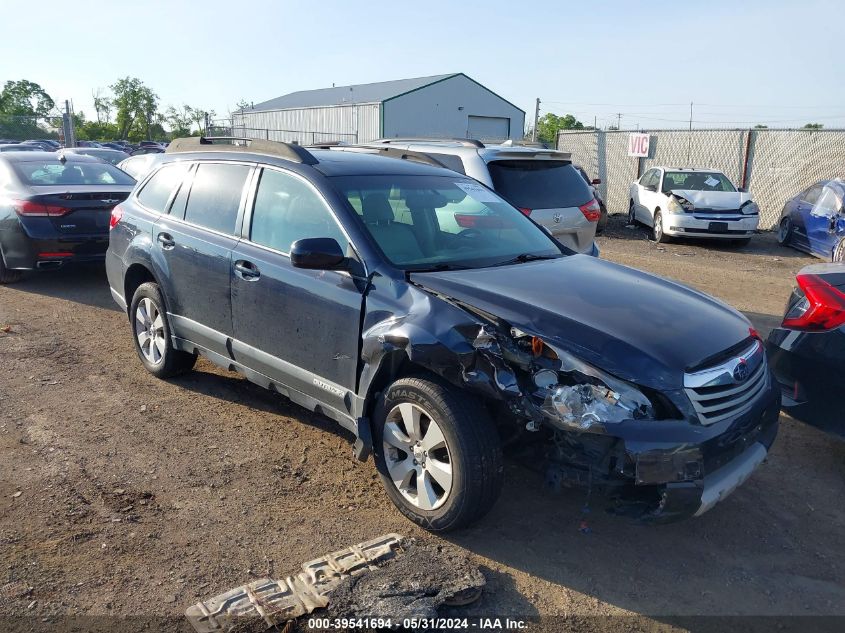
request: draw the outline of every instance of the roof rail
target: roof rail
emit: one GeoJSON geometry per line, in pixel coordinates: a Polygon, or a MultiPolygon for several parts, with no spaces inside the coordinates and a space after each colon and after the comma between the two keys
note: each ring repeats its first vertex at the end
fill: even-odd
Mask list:
{"type": "Polygon", "coordinates": [[[187,137],[174,139],[166,149],[165,153],[203,152],[214,151],[231,151],[264,154],[275,156],[294,162],[311,165],[318,164],[317,159],[305,148],[297,144],[258,139],[252,139],[240,137],[187,137]]]}
{"type": "Polygon", "coordinates": [[[448,169],[454,170],[435,158],[423,152],[390,147],[374,148],[379,153],[394,158],[402,159],[448,169]]]}
{"type": "Polygon", "coordinates": [[[417,137],[403,137],[399,138],[383,138],[368,142],[374,144],[406,143],[411,142],[440,143],[457,143],[464,146],[479,148],[483,148],[486,146],[480,141],[475,139],[461,138],[439,138],[417,137]]]}

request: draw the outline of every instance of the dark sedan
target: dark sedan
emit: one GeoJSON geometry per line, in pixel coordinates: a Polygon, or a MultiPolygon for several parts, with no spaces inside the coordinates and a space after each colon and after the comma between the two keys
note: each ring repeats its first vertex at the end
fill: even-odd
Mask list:
{"type": "Polygon", "coordinates": [[[96,148],[90,147],[79,147],[75,148],[67,148],[61,151],[65,153],[69,153],[92,156],[115,165],[130,157],[127,153],[122,151],[100,147],[96,148]]]}
{"type": "Polygon", "coordinates": [[[783,408],[795,418],[845,438],[845,393],[842,386],[842,378],[845,373],[845,265],[836,263],[807,266],[799,272],[796,279],[797,285],[789,299],[782,325],[771,332],[767,342],[775,375],[781,386],[783,408]]]}
{"type": "Polygon", "coordinates": [[[116,167],[92,157],[68,153],[28,152],[11,152],[0,155],[0,284],[18,281],[23,271],[58,267],[69,261],[102,261],[108,244],[110,210],[118,203],[126,199],[136,181],[116,167]]]}
{"type": "Polygon", "coordinates": [[[20,143],[15,143],[13,144],[0,144],[0,152],[18,152],[41,151],[45,151],[37,146],[24,144],[20,143]]]}

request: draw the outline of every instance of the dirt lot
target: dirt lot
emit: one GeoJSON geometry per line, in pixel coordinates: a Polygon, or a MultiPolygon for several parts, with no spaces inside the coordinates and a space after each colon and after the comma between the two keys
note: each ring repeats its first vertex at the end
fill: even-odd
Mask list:
{"type": "MultiPolygon", "coordinates": [[[[312,558],[391,530],[430,541],[439,539],[413,527],[392,509],[370,463],[353,462],[348,437],[336,433],[334,425],[201,360],[195,373],[173,382],[161,382],[144,372],[133,351],[126,318],[112,303],[101,268],[75,268],[34,276],[15,286],[0,287],[0,325],[11,325],[11,333],[0,333],[0,527],[0,614],[181,614],[188,605],[263,575],[283,575],[312,558]]],[[[845,444],[783,416],[780,434],[768,462],[732,497],[702,518],[671,526],[645,527],[594,510],[589,516],[590,534],[579,531],[583,492],[545,492],[538,476],[509,464],[504,492],[491,514],[475,527],[447,538],[474,556],[489,581],[485,596],[469,612],[504,616],[642,614],[637,627],[650,629],[674,614],[845,614],[845,444]]],[[[813,259],[778,247],[770,234],[741,249],[694,244],[658,246],[614,216],[606,235],[599,240],[604,258],[667,275],[713,294],[745,311],[762,331],[778,321],[795,272],[813,259]]],[[[585,620],[581,624],[588,629],[603,620],[585,620]]]]}

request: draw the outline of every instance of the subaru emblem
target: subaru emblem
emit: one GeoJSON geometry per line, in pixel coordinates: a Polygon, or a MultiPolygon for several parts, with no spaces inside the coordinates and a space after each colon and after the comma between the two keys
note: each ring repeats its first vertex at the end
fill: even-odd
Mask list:
{"type": "Polygon", "coordinates": [[[733,371],[733,377],[736,382],[744,382],[748,378],[749,374],[749,370],[748,365],[745,359],[740,359],[738,364],[735,367],[733,371]]]}

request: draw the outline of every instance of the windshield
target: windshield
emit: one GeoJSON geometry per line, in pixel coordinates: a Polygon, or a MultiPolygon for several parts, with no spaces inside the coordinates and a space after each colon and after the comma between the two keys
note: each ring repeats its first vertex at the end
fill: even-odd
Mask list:
{"type": "Polygon", "coordinates": [[[55,158],[46,160],[17,162],[13,163],[14,169],[25,184],[35,186],[70,185],[134,185],[135,181],[127,174],[110,164],[102,162],[76,162],[68,161],[64,163],[55,158]]]}
{"type": "Polygon", "coordinates": [[[528,209],[545,209],[577,207],[592,201],[593,195],[586,182],[569,161],[535,160],[502,160],[490,162],[488,168],[496,191],[516,207],[528,209]]]}
{"type": "Polygon", "coordinates": [[[665,193],[675,189],[684,190],[718,191],[727,192],[735,192],[736,189],[727,177],[723,174],[719,172],[666,172],[664,178],[662,190],[665,193]]]}
{"type": "Polygon", "coordinates": [[[459,177],[435,176],[379,175],[375,176],[333,177],[332,182],[355,210],[363,225],[392,264],[406,270],[415,270],[482,267],[507,263],[516,258],[523,260],[539,257],[560,257],[561,250],[544,231],[492,191],[475,181],[459,177]]]}

